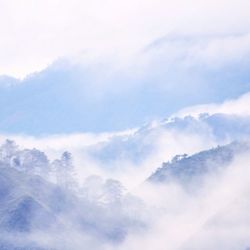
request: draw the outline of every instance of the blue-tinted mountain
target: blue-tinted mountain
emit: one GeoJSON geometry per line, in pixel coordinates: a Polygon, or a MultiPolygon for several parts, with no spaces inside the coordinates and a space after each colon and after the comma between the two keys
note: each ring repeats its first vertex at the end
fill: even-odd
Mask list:
{"type": "Polygon", "coordinates": [[[95,239],[112,244],[118,243],[123,241],[130,230],[137,228],[144,228],[145,224],[141,216],[137,215],[139,209],[142,205],[140,200],[124,192],[122,185],[117,180],[103,180],[99,177],[95,177],[89,178],[80,188],[74,178],[74,168],[70,153],[65,152],[60,159],[50,162],[44,153],[36,149],[21,149],[12,141],[7,140],[0,148],[0,249],[70,249],[64,246],[64,242],[63,235],[68,231],[76,231],[77,235],[81,234],[86,238],[95,239]],[[35,234],[42,234],[46,237],[51,237],[52,244],[48,246],[41,240],[31,238],[35,234]]]}
{"type": "Polygon", "coordinates": [[[148,179],[148,181],[154,183],[168,183],[174,181],[184,185],[192,184],[194,181],[199,182],[208,174],[217,174],[221,171],[223,171],[226,167],[230,165],[237,155],[248,152],[250,152],[250,144],[246,142],[234,142],[228,145],[221,146],[208,150],[200,152],[190,156],[184,155],[178,155],[173,158],[172,161],[161,164],[163,165],[158,169],[148,179]]]}
{"type": "Polygon", "coordinates": [[[234,67],[212,72],[204,72],[205,68],[195,70],[195,77],[188,69],[172,68],[165,67],[165,63],[157,62],[146,71],[142,65],[135,69],[120,69],[106,63],[102,63],[89,66],[73,65],[63,60],[51,65],[43,71],[35,73],[22,80],[18,80],[7,76],[0,76],[0,133],[22,133],[33,135],[85,132],[102,132],[123,130],[139,126],[143,123],[148,122],[155,118],[168,116],[185,107],[205,103],[221,102],[229,98],[235,98],[249,91],[249,65],[244,66],[240,64],[234,67]],[[230,82],[230,88],[227,87],[230,82]]]}
{"type": "MultiPolygon", "coordinates": [[[[188,136],[193,135],[203,138],[209,137],[213,139],[216,144],[225,144],[237,140],[244,140],[250,137],[250,116],[245,116],[222,114],[219,113],[214,115],[202,114],[197,118],[191,116],[187,116],[182,118],[177,117],[175,118],[163,120],[154,125],[150,124],[146,124],[130,135],[116,136],[106,142],[95,145],[89,149],[90,156],[91,154],[95,160],[107,163],[115,161],[128,160],[137,164],[143,161],[154,154],[157,149],[159,140],[168,140],[168,133],[173,134],[179,134],[188,136]]],[[[168,148],[163,148],[162,150],[168,150],[168,148]]]]}

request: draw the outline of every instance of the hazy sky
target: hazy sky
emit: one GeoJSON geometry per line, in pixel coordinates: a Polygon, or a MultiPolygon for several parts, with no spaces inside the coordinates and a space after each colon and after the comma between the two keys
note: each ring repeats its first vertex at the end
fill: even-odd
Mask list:
{"type": "MultiPolygon", "coordinates": [[[[194,47],[192,57],[213,63],[215,58],[220,58],[219,63],[233,57],[242,56],[249,51],[249,39],[250,23],[249,10],[250,4],[248,0],[223,0],[217,1],[213,0],[207,1],[191,0],[187,1],[151,0],[124,0],[86,1],[74,0],[70,1],[64,0],[41,1],[26,0],[22,1],[12,0],[0,0],[0,31],[1,35],[0,50],[0,73],[19,77],[23,77],[32,72],[43,69],[59,58],[66,57],[78,61],[87,62],[105,57],[124,63],[129,63],[137,53],[156,40],[171,34],[175,35],[199,37],[210,36],[212,42],[201,51],[199,47],[194,47]]],[[[171,54],[179,53],[172,50],[171,54]]]]}

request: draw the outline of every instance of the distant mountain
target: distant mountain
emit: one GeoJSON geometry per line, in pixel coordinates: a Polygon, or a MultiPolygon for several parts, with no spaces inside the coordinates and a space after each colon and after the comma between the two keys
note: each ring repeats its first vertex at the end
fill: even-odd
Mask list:
{"type": "MultiPolygon", "coordinates": [[[[171,142],[176,135],[179,135],[180,140],[185,137],[195,136],[195,138],[200,138],[201,141],[210,139],[216,145],[226,144],[236,140],[244,140],[250,137],[250,117],[224,114],[216,114],[210,115],[206,114],[202,114],[197,118],[190,116],[188,116],[181,118],[178,117],[159,121],[154,123],[150,123],[143,126],[133,133],[128,135],[116,136],[107,142],[101,143],[92,147],[88,148],[89,154],[96,160],[107,163],[107,164],[116,161],[128,160],[136,164],[139,164],[154,155],[158,153],[158,151],[168,151],[172,147],[171,142]]],[[[204,149],[208,149],[212,146],[208,143],[204,149]]],[[[186,152],[178,152],[182,154],[186,152]]]]}
{"type": "MultiPolygon", "coordinates": [[[[216,72],[204,72],[196,69],[195,77],[186,69],[169,68],[162,62],[155,62],[145,71],[145,65],[135,65],[138,69],[124,68],[110,65],[106,62],[93,65],[75,65],[64,60],[59,60],[40,72],[33,73],[21,81],[7,76],[0,76],[0,133],[22,133],[32,135],[85,132],[97,132],[118,131],[136,127],[155,118],[168,116],[185,107],[206,103],[221,102],[229,98],[235,98],[250,90],[249,81],[249,72],[248,67],[242,65],[216,72]],[[230,88],[227,87],[230,82],[230,88]]],[[[145,62],[145,58],[141,58],[141,62],[145,62]]]]}
{"type": "Polygon", "coordinates": [[[184,155],[178,155],[173,158],[172,161],[161,164],[163,165],[158,169],[147,180],[152,183],[168,183],[173,181],[181,184],[182,185],[189,185],[194,183],[200,183],[205,175],[209,174],[217,174],[228,166],[238,154],[250,152],[250,144],[247,142],[234,142],[228,145],[221,146],[208,150],[200,152],[190,156],[184,155]]]}

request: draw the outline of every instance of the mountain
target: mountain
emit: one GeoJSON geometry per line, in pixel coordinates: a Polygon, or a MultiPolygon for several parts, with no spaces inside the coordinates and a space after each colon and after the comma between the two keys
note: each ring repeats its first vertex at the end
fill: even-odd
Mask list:
{"type": "Polygon", "coordinates": [[[248,139],[247,141],[240,141],[217,147],[188,156],[184,154],[175,156],[171,161],[165,163],[150,176],[145,183],[145,186],[151,186],[154,191],[154,196],[159,197],[163,212],[159,214],[161,230],[163,231],[161,240],[166,239],[166,244],[174,244],[175,247],[169,248],[182,250],[193,249],[197,250],[200,249],[208,250],[213,249],[249,249],[250,244],[249,237],[250,222],[249,209],[250,206],[249,197],[250,184],[249,165],[250,143],[248,139]]]}
{"type": "MultiPolygon", "coordinates": [[[[61,249],[93,249],[97,250],[108,249],[132,249],[126,246],[128,240],[148,232],[160,221],[167,217],[164,225],[171,231],[172,226],[171,221],[176,222],[180,228],[185,222],[186,215],[193,220],[193,209],[200,209],[201,217],[205,215],[208,225],[211,219],[214,228],[213,215],[225,218],[219,214],[225,210],[215,207],[213,201],[208,204],[201,199],[195,190],[203,190],[204,182],[208,176],[214,176],[217,181],[234,161],[237,157],[250,152],[249,133],[249,118],[245,117],[220,114],[211,115],[203,114],[197,118],[189,116],[182,118],[173,118],[146,125],[127,135],[113,137],[108,141],[89,147],[84,148],[89,155],[103,163],[104,167],[109,167],[112,161],[117,161],[119,167],[126,167],[129,160],[137,164],[154,157],[159,148],[167,161],[145,181],[154,185],[140,185],[134,190],[138,197],[127,191],[119,181],[112,179],[104,179],[99,176],[90,176],[82,183],[77,183],[74,165],[74,157],[68,152],[64,152],[59,159],[51,161],[44,152],[37,149],[22,149],[13,141],[7,140],[0,148],[0,249],[32,249],[36,250],[61,249]],[[181,147],[183,142],[189,148],[195,138],[200,138],[203,143],[205,150],[201,149],[199,153],[185,154],[185,147],[181,147]],[[172,147],[181,153],[168,161],[169,156],[168,152],[172,147]],[[158,185],[172,183],[182,187],[184,191],[174,190],[167,185],[158,185]],[[187,202],[179,209],[179,202],[184,196],[187,202]],[[209,137],[215,146],[224,141],[222,146],[210,147],[209,137]],[[202,214],[205,206],[212,209],[206,214],[202,214]],[[149,191],[149,199],[146,192],[148,186],[154,186],[149,191]],[[238,139],[230,144],[224,142],[238,139]],[[160,203],[154,204],[158,199],[160,194],[160,203]],[[160,192],[162,186],[167,189],[160,192]]],[[[208,185],[208,195],[216,193],[220,183],[215,181],[215,188],[208,185]]],[[[156,165],[151,161],[149,166],[153,169],[156,165]]],[[[233,185],[231,178],[226,185],[233,185]]],[[[235,222],[239,227],[237,217],[235,222]]],[[[203,237],[198,234],[193,237],[203,237]]],[[[146,170],[142,168],[137,172],[146,170]]]]}
{"type": "Polygon", "coordinates": [[[80,245],[73,249],[82,249],[82,246],[86,243],[84,239],[78,237],[80,235],[88,241],[100,241],[112,244],[123,241],[128,233],[132,230],[146,227],[142,214],[139,215],[139,210],[143,204],[139,199],[126,192],[118,181],[109,179],[104,181],[101,177],[89,177],[82,186],[79,186],[74,178],[74,167],[72,161],[71,154],[67,152],[63,153],[62,158],[50,162],[44,153],[36,149],[21,149],[12,141],[7,140],[0,148],[0,249],[72,249],[72,241],[81,239],[80,245]],[[70,234],[69,239],[64,239],[64,234],[70,234]],[[43,240],[44,238],[49,239],[48,243],[43,240]],[[38,235],[44,235],[39,238],[38,235]]]}
{"type": "Polygon", "coordinates": [[[189,153],[193,153],[192,146],[188,146],[184,147],[186,140],[194,141],[193,144],[200,145],[201,149],[208,149],[216,145],[221,145],[229,143],[235,140],[243,140],[249,138],[250,132],[250,116],[245,116],[222,114],[219,113],[211,115],[207,114],[202,114],[198,117],[186,116],[182,118],[178,117],[175,117],[158,121],[154,123],[146,124],[135,131],[135,132],[128,135],[114,136],[109,141],[97,144],[87,149],[89,154],[96,160],[103,162],[108,166],[111,166],[113,162],[129,161],[138,165],[160,153],[162,155],[161,160],[164,161],[169,156],[160,152],[171,152],[174,154],[189,153]],[[189,150],[189,152],[185,152],[185,150],[189,150]]]}
{"type": "Polygon", "coordinates": [[[64,211],[65,207],[70,207],[72,199],[73,198],[56,186],[46,181],[38,175],[31,175],[17,170],[7,165],[6,167],[1,166],[0,171],[0,202],[1,206],[0,215],[0,232],[1,230],[0,243],[1,249],[28,249],[45,249],[31,239],[24,240],[27,236],[33,232],[42,231],[48,231],[55,226],[60,224],[58,219],[61,215],[60,211],[64,211]]]}
{"type": "Polygon", "coordinates": [[[189,156],[185,155],[177,155],[169,162],[163,163],[161,167],[156,170],[148,179],[149,182],[157,184],[158,183],[168,183],[173,181],[181,184],[182,185],[189,185],[195,182],[199,182],[200,183],[203,178],[210,174],[215,175],[222,171],[228,166],[232,163],[236,156],[243,153],[250,152],[250,142],[234,142],[224,146],[219,146],[215,148],[208,150],[202,151],[193,155],[189,156]]]}

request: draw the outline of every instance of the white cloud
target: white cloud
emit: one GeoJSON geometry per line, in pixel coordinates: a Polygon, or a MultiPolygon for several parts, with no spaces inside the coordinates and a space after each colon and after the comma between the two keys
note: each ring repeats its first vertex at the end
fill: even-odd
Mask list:
{"type": "Polygon", "coordinates": [[[188,107],[181,110],[175,114],[172,115],[172,117],[183,117],[189,115],[196,117],[203,113],[213,114],[218,113],[236,115],[246,116],[250,116],[250,93],[247,93],[243,95],[236,99],[227,100],[224,102],[220,104],[207,104],[188,107]]]}
{"type": "MultiPolygon", "coordinates": [[[[77,61],[82,60],[89,62],[95,58],[115,58],[118,63],[131,61],[135,54],[153,41],[170,33],[189,34],[196,36],[204,34],[216,35],[221,34],[249,33],[250,19],[248,11],[250,4],[248,0],[232,1],[203,1],[193,0],[188,2],[183,0],[173,1],[154,0],[119,1],[109,0],[103,1],[95,0],[90,2],[77,0],[69,1],[64,0],[42,1],[36,1],[26,0],[21,2],[16,0],[0,0],[0,32],[1,36],[0,47],[0,74],[7,74],[18,77],[23,77],[32,72],[42,69],[57,59],[63,57],[73,58],[77,61]]],[[[207,51],[213,56],[218,49],[212,44],[207,51]]],[[[226,52],[235,47],[234,42],[225,48],[226,52]]],[[[207,52],[203,51],[201,57],[207,52]]]]}

